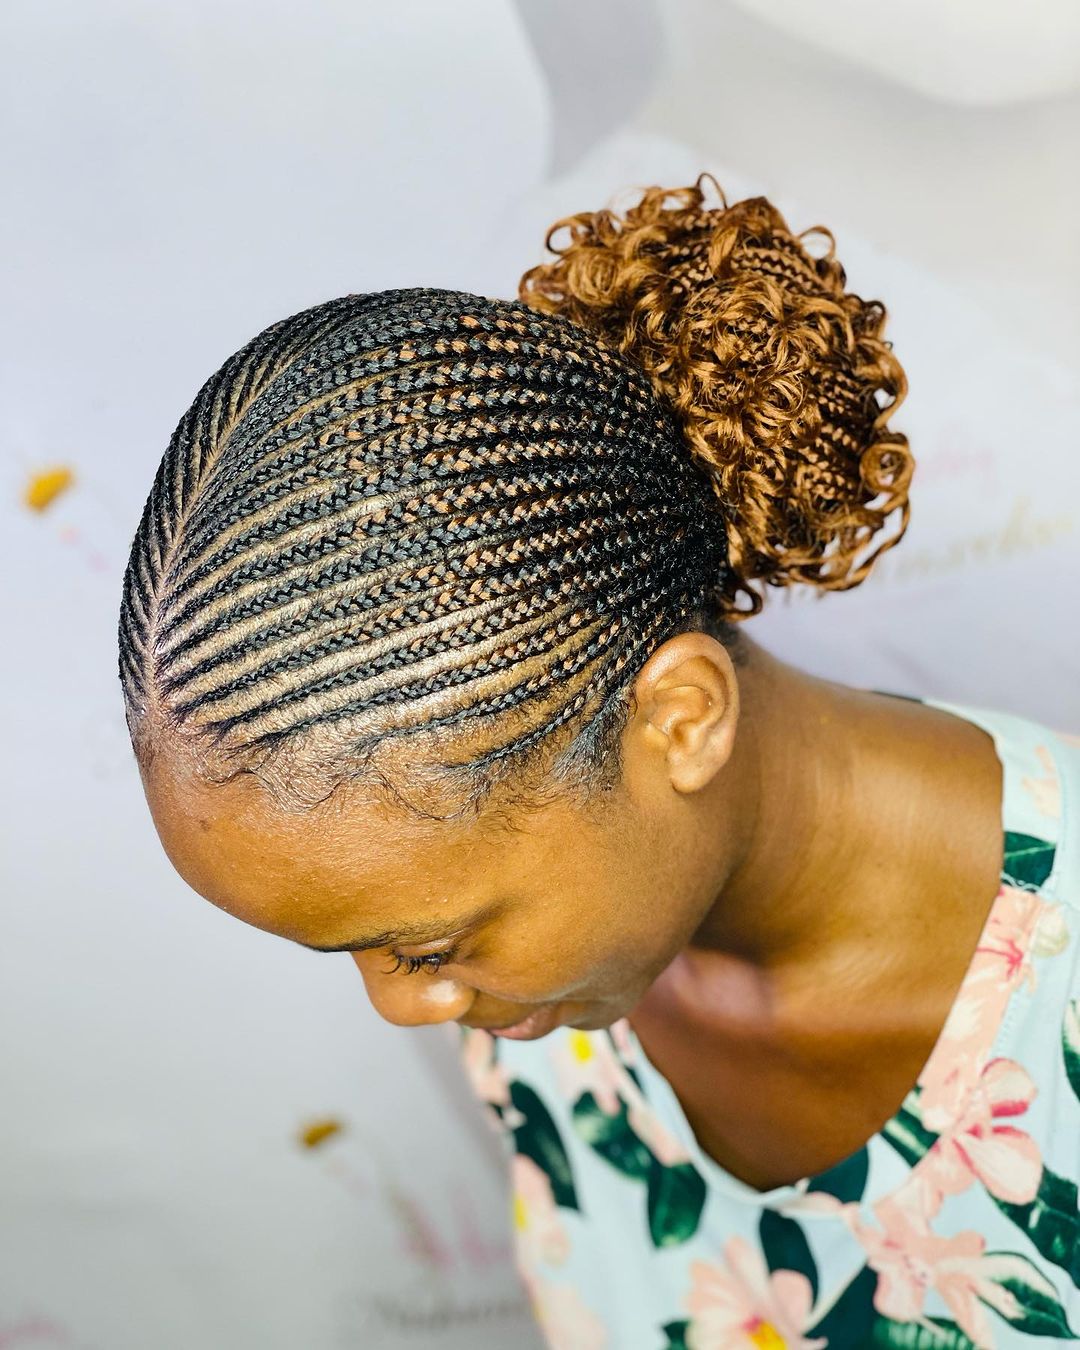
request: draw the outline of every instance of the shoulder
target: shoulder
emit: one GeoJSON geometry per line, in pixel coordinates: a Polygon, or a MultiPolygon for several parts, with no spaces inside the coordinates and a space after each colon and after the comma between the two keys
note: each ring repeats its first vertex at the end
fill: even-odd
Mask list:
{"type": "Polygon", "coordinates": [[[1069,901],[1080,912],[1080,733],[1057,731],[1032,723],[1038,734],[1035,749],[1042,777],[1036,778],[1031,787],[1048,795],[1047,809],[1057,813],[1057,829],[1055,867],[1056,893],[1059,898],[1069,901]]]}
{"type": "Polygon", "coordinates": [[[991,735],[1004,769],[1003,821],[1006,837],[1007,871],[1026,889],[1035,889],[1080,911],[1080,732],[1058,730],[1041,721],[1001,710],[927,699],[927,703],[977,724],[991,735]]]}

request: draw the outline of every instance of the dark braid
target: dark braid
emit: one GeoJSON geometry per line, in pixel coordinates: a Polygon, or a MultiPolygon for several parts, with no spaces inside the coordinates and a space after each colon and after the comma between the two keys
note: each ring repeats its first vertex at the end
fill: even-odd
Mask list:
{"type": "Polygon", "coordinates": [[[454,795],[460,811],[477,811],[498,785],[516,782],[533,766],[554,784],[591,790],[615,781],[629,685],[651,651],[674,633],[703,626],[738,652],[738,631],[723,621],[718,602],[728,584],[725,523],[706,475],[687,450],[679,422],[638,365],[562,316],[464,293],[418,288],[343,297],[274,324],[226,362],[202,389],[170,440],[141,519],[126,573],[120,620],[120,671],[131,735],[140,758],[149,759],[163,736],[196,746],[203,775],[214,781],[255,773],[287,807],[304,808],[353,778],[387,787],[400,801],[408,784],[429,784],[454,795]],[[379,753],[410,746],[391,774],[379,753]]]}

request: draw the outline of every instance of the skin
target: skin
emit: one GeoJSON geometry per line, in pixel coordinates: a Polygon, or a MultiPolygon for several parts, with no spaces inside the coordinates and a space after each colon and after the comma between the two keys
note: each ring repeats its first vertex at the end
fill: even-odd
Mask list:
{"type": "Polygon", "coordinates": [[[181,748],[161,743],[141,775],[155,826],[174,868],[199,894],[249,924],[310,947],[344,948],[407,923],[432,926],[418,938],[351,953],[378,1014],[403,1027],[449,1021],[493,1030],[554,1004],[559,1023],[589,1030],[628,1016],[650,1058],[670,1079],[704,1148],[750,1185],[774,1186],[845,1158],[895,1112],[934,1044],[998,890],[1001,858],[1001,765],[987,733],[938,709],[821,680],[784,663],[748,639],[749,663],[737,671],[724,647],[704,633],[670,638],[643,666],[634,685],[636,707],[623,735],[624,774],[617,792],[592,811],[561,798],[507,820],[497,810],[469,825],[416,820],[351,785],[306,815],[282,813],[249,774],[221,787],[200,783],[181,748]],[[419,971],[393,970],[396,957],[428,958],[419,971]]]}

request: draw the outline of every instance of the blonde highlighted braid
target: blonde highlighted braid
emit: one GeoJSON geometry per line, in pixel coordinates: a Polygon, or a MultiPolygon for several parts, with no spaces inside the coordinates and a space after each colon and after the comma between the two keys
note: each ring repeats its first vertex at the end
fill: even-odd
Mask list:
{"type": "Polygon", "coordinates": [[[214,780],[255,772],[287,808],[322,800],[341,781],[366,775],[401,799],[425,777],[464,798],[457,811],[476,810],[496,785],[545,755],[564,728],[559,782],[579,786],[610,761],[627,682],[656,643],[691,624],[724,574],[723,532],[707,490],[683,447],[677,422],[633,364],[566,320],[536,314],[520,304],[425,288],[345,297],[273,325],[232,358],[208,381],[172,437],[145,508],[125,578],[120,627],[120,668],[132,737],[139,757],[150,758],[165,736],[196,745],[204,775],[214,780]],[[407,736],[425,743],[393,783],[374,756],[407,736]]]}

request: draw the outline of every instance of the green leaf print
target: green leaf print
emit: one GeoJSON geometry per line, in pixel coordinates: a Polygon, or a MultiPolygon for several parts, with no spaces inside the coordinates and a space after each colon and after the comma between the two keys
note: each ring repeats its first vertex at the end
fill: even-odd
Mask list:
{"type": "Polygon", "coordinates": [[[998,1208],[1028,1236],[1039,1252],[1054,1264],[1066,1271],[1075,1285],[1080,1286],[1080,1214],[1078,1210],[1078,1189],[1076,1183],[1058,1175],[1044,1166],[1037,1195],[1031,1203],[1019,1205],[991,1196],[998,1208]]]}
{"type": "Polygon", "coordinates": [[[812,1180],[806,1188],[808,1193],[819,1191],[832,1195],[844,1203],[861,1200],[864,1192],[869,1170],[869,1149],[865,1147],[858,1152],[812,1180]]]}
{"type": "Polygon", "coordinates": [[[706,1196],[704,1180],[690,1162],[664,1166],[631,1128],[625,1103],[620,1101],[618,1114],[607,1114],[600,1108],[592,1092],[586,1092],[573,1104],[572,1113],[575,1128],[581,1138],[613,1167],[628,1177],[646,1184],[649,1233],[655,1246],[664,1247],[684,1242],[697,1231],[706,1196]]]}
{"type": "Polygon", "coordinates": [[[687,1240],[697,1231],[706,1197],[706,1183],[691,1163],[664,1166],[654,1157],[647,1184],[648,1192],[647,1205],[650,1235],[655,1246],[659,1248],[678,1244],[687,1240]]]}
{"type": "Polygon", "coordinates": [[[863,1266],[816,1325],[803,1334],[808,1339],[826,1338],[828,1350],[864,1350],[870,1342],[870,1332],[877,1316],[872,1302],[878,1283],[877,1273],[868,1266],[863,1266]]]}
{"type": "Polygon", "coordinates": [[[573,1209],[580,1209],[573,1181],[570,1160],[555,1123],[543,1102],[531,1087],[518,1080],[510,1080],[510,1094],[513,1105],[525,1118],[524,1123],[513,1129],[516,1151],[529,1158],[549,1177],[556,1206],[573,1209]]]}
{"type": "Polygon", "coordinates": [[[647,1181],[654,1161],[652,1153],[629,1126],[626,1104],[620,1101],[618,1114],[609,1115],[600,1108],[592,1092],[586,1092],[573,1104],[572,1113],[575,1128],[580,1137],[602,1157],[620,1172],[642,1181],[647,1181]]]}
{"type": "Polygon", "coordinates": [[[1004,859],[1002,875],[1006,882],[1020,889],[1038,890],[1045,882],[1052,871],[1056,849],[1053,843],[1023,833],[1006,831],[1004,842],[1004,859]]]}
{"type": "Polygon", "coordinates": [[[907,1097],[904,1104],[892,1120],[886,1123],[879,1134],[912,1166],[919,1162],[931,1149],[939,1136],[924,1126],[918,1111],[918,1099],[921,1089],[915,1088],[907,1097]]]}
{"type": "Polygon", "coordinates": [[[687,1350],[686,1335],[689,1324],[688,1320],[673,1321],[662,1326],[661,1330],[667,1338],[660,1350],[687,1350]]]}
{"type": "Polygon", "coordinates": [[[770,1271],[793,1270],[803,1274],[810,1282],[813,1302],[817,1301],[819,1288],[817,1267],[802,1227],[795,1220],[766,1208],[762,1213],[759,1225],[759,1235],[766,1262],[770,1271]]]}
{"type": "Polygon", "coordinates": [[[1062,1029],[1062,1039],[1065,1068],[1069,1081],[1076,1096],[1080,1100],[1080,1000],[1072,1000],[1067,1004],[1062,1029]]]}
{"type": "Polygon", "coordinates": [[[870,1347],[892,1350],[977,1350],[976,1344],[951,1320],[939,1318],[926,1318],[926,1325],[910,1321],[897,1321],[878,1315],[873,1322],[869,1337],[865,1344],[870,1347]]]}
{"type": "Polygon", "coordinates": [[[993,1272],[988,1277],[998,1286],[1013,1295],[1020,1307],[1017,1313],[1008,1315],[986,1299],[981,1300],[1013,1327],[1029,1335],[1051,1337],[1059,1341],[1078,1339],[1068,1324],[1065,1310],[1059,1301],[1055,1287],[1029,1259],[1014,1252],[984,1252],[981,1264],[993,1272]]]}
{"type": "Polygon", "coordinates": [[[606,1028],[606,1038],[613,1054],[639,1091],[644,1091],[640,1073],[626,1058],[610,1028],[606,1028]]]}

